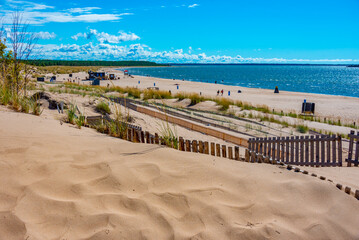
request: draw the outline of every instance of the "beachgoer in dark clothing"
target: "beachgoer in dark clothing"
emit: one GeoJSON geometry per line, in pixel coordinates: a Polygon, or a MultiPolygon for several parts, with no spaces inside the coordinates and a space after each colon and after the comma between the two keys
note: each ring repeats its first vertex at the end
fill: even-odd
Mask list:
{"type": "Polygon", "coordinates": [[[221,92],[221,96],[223,96],[224,90],[222,88],[221,92]]]}
{"type": "Polygon", "coordinates": [[[219,94],[219,89],[217,92],[217,97],[219,94]]]}

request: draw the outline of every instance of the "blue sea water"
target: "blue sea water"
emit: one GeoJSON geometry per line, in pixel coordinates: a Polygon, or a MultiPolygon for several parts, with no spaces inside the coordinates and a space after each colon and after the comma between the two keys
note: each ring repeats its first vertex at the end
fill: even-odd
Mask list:
{"type": "Polygon", "coordinates": [[[231,85],[254,88],[274,89],[276,85],[280,90],[313,93],[359,97],[359,68],[355,67],[337,66],[294,65],[182,65],[178,66],[149,68],[129,68],[129,73],[133,75],[138,75],[172,79],[182,79],[190,81],[215,83],[215,81],[222,84],[231,85]]]}

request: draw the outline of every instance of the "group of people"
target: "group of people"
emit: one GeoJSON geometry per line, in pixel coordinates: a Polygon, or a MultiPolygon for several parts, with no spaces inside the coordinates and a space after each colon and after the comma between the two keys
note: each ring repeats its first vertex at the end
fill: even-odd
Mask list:
{"type": "Polygon", "coordinates": [[[222,88],[221,92],[219,89],[217,92],[217,96],[219,96],[220,92],[222,97],[223,96],[224,90],[222,88]]]}

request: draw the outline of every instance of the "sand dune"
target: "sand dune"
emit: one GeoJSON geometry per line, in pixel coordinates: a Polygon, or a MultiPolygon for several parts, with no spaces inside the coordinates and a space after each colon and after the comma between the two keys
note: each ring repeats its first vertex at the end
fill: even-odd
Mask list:
{"type": "Polygon", "coordinates": [[[292,172],[269,165],[237,162],[205,155],[180,152],[154,145],[134,144],[99,134],[90,129],[84,128],[80,130],[66,124],[60,125],[58,121],[17,113],[0,111],[0,239],[26,239],[30,240],[71,239],[337,239],[359,239],[359,201],[338,190],[329,182],[324,182],[312,177],[292,172]]]}

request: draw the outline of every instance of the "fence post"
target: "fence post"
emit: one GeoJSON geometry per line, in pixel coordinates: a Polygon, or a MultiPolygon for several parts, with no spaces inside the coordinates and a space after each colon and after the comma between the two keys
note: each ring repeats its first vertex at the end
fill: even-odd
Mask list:
{"type": "Polygon", "coordinates": [[[216,144],[216,153],[217,157],[220,157],[221,155],[220,148],[220,144],[216,144]]]}
{"type": "Polygon", "coordinates": [[[333,140],[332,141],[332,153],[333,161],[334,165],[332,166],[336,166],[337,165],[336,158],[336,143],[337,139],[336,135],[332,135],[333,140]]]}
{"type": "Polygon", "coordinates": [[[159,144],[159,137],[157,133],[155,133],[155,144],[159,144]]]}
{"type": "Polygon", "coordinates": [[[215,156],[215,143],[211,142],[211,155],[214,156],[215,156]]]}
{"type": "Polygon", "coordinates": [[[198,151],[197,140],[193,140],[192,143],[192,152],[197,153],[198,151]]]}
{"type": "Polygon", "coordinates": [[[182,137],[180,137],[179,140],[179,149],[180,151],[184,151],[184,141],[182,137]]]}
{"type": "Polygon", "coordinates": [[[250,161],[250,153],[249,149],[245,149],[245,161],[248,162],[250,161]]]}
{"type": "Polygon", "coordinates": [[[237,146],[235,146],[235,160],[239,161],[239,147],[237,146]]]}
{"type": "Polygon", "coordinates": [[[233,160],[233,147],[228,147],[228,158],[232,160],[233,160]]]}
{"type": "Polygon", "coordinates": [[[148,131],[145,132],[146,136],[146,143],[149,144],[150,144],[150,135],[148,131]]]}
{"type": "Polygon", "coordinates": [[[226,150],[226,145],[222,145],[222,157],[225,158],[227,157],[226,150]]]}
{"type": "Polygon", "coordinates": [[[341,137],[342,136],[338,135],[338,166],[342,166],[342,144],[341,137]]]}
{"type": "Polygon", "coordinates": [[[198,145],[200,146],[198,146],[199,152],[200,153],[204,154],[202,153],[204,153],[203,142],[201,141],[200,140],[198,145]]]}
{"type": "Polygon", "coordinates": [[[305,146],[305,165],[308,166],[309,164],[309,136],[305,136],[305,144],[304,142],[305,146]]]}
{"type": "Polygon", "coordinates": [[[357,132],[357,137],[355,141],[356,141],[356,150],[354,162],[354,166],[358,166],[359,156],[359,132],[357,132]]]}
{"type": "MultiPolygon", "coordinates": [[[[349,145],[349,150],[347,162],[347,166],[350,167],[351,167],[352,163],[351,163],[353,151],[354,139],[352,136],[350,136],[349,145]]],[[[353,135],[356,133],[352,130],[350,131],[350,135],[353,135]]]]}
{"type": "Polygon", "coordinates": [[[141,131],[141,143],[145,143],[145,138],[144,131],[141,131]]]}
{"type": "Polygon", "coordinates": [[[320,144],[319,139],[320,141],[319,135],[317,135],[315,140],[317,141],[315,141],[316,145],[316,166],[319,167],[320,151],[320,144]]]}
{"type": "Polygon", "coordinates": [[[186,150],[187,152],[191,152],[191,145],[190,140],[186,140],[186,150]]]}
{"type": "Polygon", "coordinates": [[[206,142],[204,142],[204,152],[205,154],[209,154],[209,144],[206,140],[206,142]]]}
{"type": "Polygon", "coordinates": [[[324,166],[325,164],[325,143],[324,138],[322,135],[321,142],[321,166],[324,166]]]}

